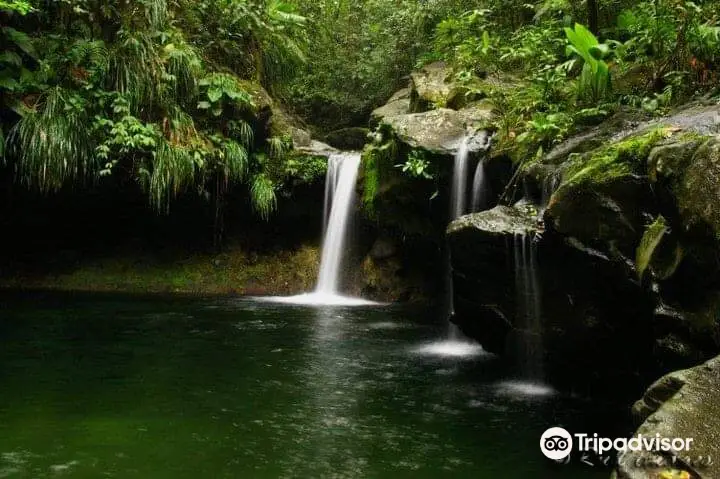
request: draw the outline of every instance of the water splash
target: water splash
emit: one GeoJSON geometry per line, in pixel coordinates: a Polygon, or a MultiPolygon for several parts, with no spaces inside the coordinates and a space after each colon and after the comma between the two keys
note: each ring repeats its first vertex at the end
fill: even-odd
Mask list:
{"type": "Polygon", "coordinates": [[[478,344],[467,341],[452,340],[427,344],[419,347],[412,351],[417,354],[432,356],[456,358],[465,358],[485,356],[490,357],[493,355],[488,353],[478,344]]]}

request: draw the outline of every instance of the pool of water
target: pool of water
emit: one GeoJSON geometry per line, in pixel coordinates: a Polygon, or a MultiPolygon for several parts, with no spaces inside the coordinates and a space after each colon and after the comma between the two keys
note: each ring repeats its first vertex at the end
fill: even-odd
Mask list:
{"type": "Polygon", "coordinates": [[[546,428],[559,424],[596,433],[611,410],[593,400],[556,393],[546,385],[526,385],[511,380],[497,359],[474,346],[459,348],[440,342],[447,327],[431,312],[394,306],[362,308],[292,306],[245,300],[31,294],[1,294],[0,299],[0,478],[255,478],[411,478],[462,477],[485,478],[608,478],[609,470],[576,462],[558,466],[540,455],[539,437],[546,428]]]}

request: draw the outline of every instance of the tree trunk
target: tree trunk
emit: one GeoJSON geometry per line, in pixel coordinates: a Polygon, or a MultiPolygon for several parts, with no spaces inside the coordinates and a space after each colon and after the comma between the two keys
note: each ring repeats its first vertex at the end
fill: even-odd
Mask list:
{"type": "Polygon", "coordinates": [[[588,12],[588,26],[591,32],[597,36],[599,33],[599,21],[598,0],[587,0],[588,12]]]}

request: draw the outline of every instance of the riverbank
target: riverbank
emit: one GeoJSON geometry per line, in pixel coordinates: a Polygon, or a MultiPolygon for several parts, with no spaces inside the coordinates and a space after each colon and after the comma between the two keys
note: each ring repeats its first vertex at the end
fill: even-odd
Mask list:
{"type": "Polygon", "coordinates": [[[19,266],[17,271],[7,277],[0,278],[0,289],[38,289],[64,291],[99,292],[205,294],[216,295],[282,295],[295,294],[312,290],[316,279],[319,260],[319,250],[317,246],[303,245],[295,249],[258,253],[236,246],[228,246],[221,254],[177,252],[165,255],[134,254],[129,252],[105,257],[75,259],[50,271],[39,272],[19,266]]]}

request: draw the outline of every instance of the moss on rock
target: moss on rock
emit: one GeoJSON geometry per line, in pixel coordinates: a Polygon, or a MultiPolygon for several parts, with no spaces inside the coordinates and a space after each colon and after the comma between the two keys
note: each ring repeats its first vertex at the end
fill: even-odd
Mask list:
{"type": "Polygon", "coordinates": [[[713,137],[700,146],[694,155],[685,173],[677,192],[678,204],[683,220],[686,229],[698,229],[707,230],[716,240],[720,240],[720,208],[718,204],[720,197],[720,137],[713,137]]]}
{"type": "Polygon", "coordinates": [[[572,154],[568,160],[563,180],[562,186],[586,184],[602,184],[627,175],[644,174],[646,161],[653,147],[660,141],[668,136],[670,130],[663,128],[658,128],[636,136],[632,136],[621,141],[601,148],[585,155],[572,154]]]}

